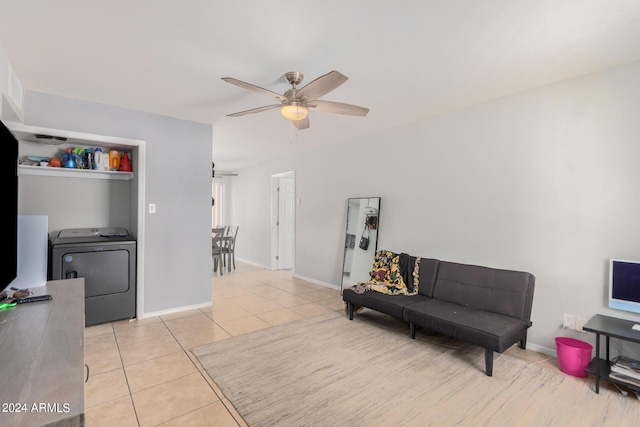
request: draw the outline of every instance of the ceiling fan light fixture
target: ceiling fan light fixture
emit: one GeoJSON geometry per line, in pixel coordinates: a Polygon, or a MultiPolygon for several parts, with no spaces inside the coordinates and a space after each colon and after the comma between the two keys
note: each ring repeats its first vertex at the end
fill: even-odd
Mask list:
{"type": "Polygon", "coordinates": [[[308,115],[308,111],[307,107],[301,104],[295,103],[288,103],[290,104],[283,105],[281,109],[281,113],[285,118],[293,121],[297,121],[305,119],[308,115]]]}
{"type": "Polygon", "coordinates": [[[298,72],[288,72],[283,76],[292,87],[282,95],[267,89],[229,77],[221,78],[226,82],[251,91],[262,93],[279,100],[281,102],[226,115],[230,117],[238,117],[280,108],[282,116],[291,122],[299,130],[309,129],[308,109],[312,108],[318,112],[358,116],[366,116],[369,109],[350,104],[320,100],[319,98],[330,92],[348,80],[346,76],[334,70],[317,78],[298,90],[298,85],[303,81],[303,74],[298,72]]]}

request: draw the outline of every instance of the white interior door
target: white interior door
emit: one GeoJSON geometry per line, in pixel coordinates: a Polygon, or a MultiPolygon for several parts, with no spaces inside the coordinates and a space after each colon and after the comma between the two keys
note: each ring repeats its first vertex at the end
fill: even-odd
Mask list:
{"type": "Polygon", "coordinates": [[[278,269],[289,269],[293,268],[293,259],[295,235],[295,182],[293,176],[288,176],[279,178],[278,205],[278,252],[277,261],[278,269]]]}
{"type": "Polygon", "coordinates": [[[293,268],[293,253],[295,222],[295,183],[292,176],[284,178],[280,178],[280,187],[278,207],[278,270],[293,268]]]}
{"type": "Polygon", "coordinates": [[[224,218],[222,206],[224,203],[224,183],[218,182],[214,179],[212,183],[212,228],[223,225],[227,225],[224,218]]]}

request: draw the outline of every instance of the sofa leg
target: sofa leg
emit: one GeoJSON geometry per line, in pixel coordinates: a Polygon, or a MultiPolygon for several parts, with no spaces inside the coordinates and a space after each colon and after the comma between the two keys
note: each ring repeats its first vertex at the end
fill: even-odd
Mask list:
{"type": "Polygon", "coordinates": [[[347,308],[348,312],[349,320],[353,320],[353,314],[354,310],[353,307],[353,303],[349,302],[347,302],[347,308]]]}
{"type": "Polygon", "coordinates": [[[411,339],[415,339],[416,335],[416,327],[415,323],[411,323],[409,324],[410,328],[410,335],[411,339]]]}
{"type": "Polygon", "coordinates": [[[489,349],[485,348],[485,359],[486,375],[488,376],[492,376],[493,360],[493,351],[489,349]]]}
{"type": "Polygon", "coordinates": [[[526,349],[526,343],[527,341],[526,332],[522,340],[520,340],[519,344],[519,348],[524,349],[526,349]]]}

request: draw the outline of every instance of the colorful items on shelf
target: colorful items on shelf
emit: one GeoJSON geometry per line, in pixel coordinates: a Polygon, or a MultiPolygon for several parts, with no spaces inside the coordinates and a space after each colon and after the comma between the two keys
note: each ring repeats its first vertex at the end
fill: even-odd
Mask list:
{"type": "Polygon", "coordinates": [[[128,172],[132,171],[131,167],[131,163],[127,152],[124,152],[120,165],[120,171],[128,172]]]}
{"type": "Polygon", "coordinates": [[[111,150],[109,153],[110,170],[113,171],[118,171],[120,168],[120,163],[121,159],[120,156],[120,152],[116,150],[111,150]]]}
{"type": "Polygon", "coordinates": [[[131,160],[128,153],[115,150],[104,152],[102,148],[98,147],[94,149],[92,148],[76,147],[74,148],[66,148],[60,159],[53,157],[48,159],[48,163],[44,164],[45,162],[41,163],[42,166],[70,168],[77,169],[89,169],[101,171],[111,171],[132,172],[131,160]]]}
{"type": "Polygon", "coordinates": [[[77,158],[73,155],[75,154],[71,148],[67,148],[63,154],[62,159],[63,167],[68,168],[76,168],[78,167],[76,159],[77,158]]]}
{"type": "Polygon", "coordinates": [[[109,171],[109,157],[108,153],[103,152],[102,148],[96,147],[94,153],[95,170],[105,171],[109,171]]]}

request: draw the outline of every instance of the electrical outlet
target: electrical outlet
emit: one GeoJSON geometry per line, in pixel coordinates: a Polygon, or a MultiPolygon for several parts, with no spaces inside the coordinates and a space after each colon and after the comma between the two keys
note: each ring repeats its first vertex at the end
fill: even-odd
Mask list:
{"type": "Polygon", "coordinates": [[[575,315],[566,313],[564,313],[563,316],[563,327],[569,329],[575,330],[576,328],[576,320],[575,315]]]}
{"type": "Polygon", "coordinates": [[[587,333],[587,332],[583,330],[584,325],[587,323],[588,319],[583,318],[579,317],[576,317],[576,320],[575,329],[580,332],[587,333]]]}

